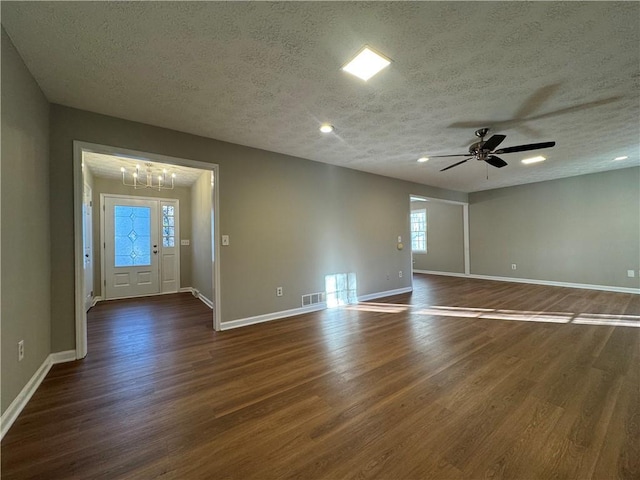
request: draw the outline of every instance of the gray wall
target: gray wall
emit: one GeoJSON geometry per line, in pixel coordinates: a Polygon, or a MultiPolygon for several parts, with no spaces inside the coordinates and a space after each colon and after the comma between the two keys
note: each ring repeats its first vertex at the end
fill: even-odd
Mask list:
{"type": "Polygon", "coordinates": [[[411,202],[411,209],[427,209],[427,253],[413,253],[413,269],[455,273],[464,273],[464,239],[463,206],[434,201],[419,202],[411,202]]]}
{"type": "Polygon", "coordinates": [[[478,274],[564,282],[638,288],[640,284],[638,273],[640,262],[640,168],[631,168],[470,194],[470,227],[471,273],[478,274]],[[636,270],[636,278],[627,278],[627,270],[636,270]],[[511,270],[511,263],[517,264],[517,271],[511,270]]]}
{"type": "Polygon", "coordinates": [[[192,286],[211,301],[215,301],[213,291],[212,218],[212,195],[211,172],[203,172],[191,190],[193,232],[192,237],[192,286]]]}
{"type": "Polygon", "coordinates": [[[409,237],[408,198],[410,193],[467,202],[466,194],[383,177],[124,120],[52,104],[51,109],[51,207],[56,213],[56,224],[51,231],[52,261],[52,342],[55,351],[74,348],[73,180],[73,140],[77,140],[220,164],[220,232],[231,236],[231,246],[221,249],[221,298],[222,320],[226,321],[300,307],[302,293],[323,291],[325,273],[357,272],[360,295],[390,290],[410,286],[410,275],[398,279],[398,271],[410,272],[411,268],[411,249],[396,250],[397,236],[409,237]],[[274,289],[283,285],[285,296],[276,298],[274,289]]]}
{"type": "MultiPolygon", "coordinates": [[[[94,176],[93,199],[93,225],[94,263],[94,296],[101,295],[101,255],[103,250],[100,246],[100,194],[108,193],[112,194],[158,198],[179,199],[180,229],[180,235],[182,239],[190,239],[192,222],[191,207],[191,189],[187,187],[176,187],[172,190],[166,190],[160,191],[151,189],[135,190],[122,184],[119,180],[108,179],[94,176]]],[[[190,287],[192,280],[191,269],[191,246],[180,246],[180,287],[190,287]]]]}
{"type": "Polygon", "coordinates": [[[1,350],[1,409],[3,413],[51,352],[50,282],[49,193],[49,104],[2,28],[1,35],[1,72],[2,94],[1,127],[2,131],[1,154],[2,162],[0,214],[2,220],[1,237],[1,302],[0,313],[2,321],[1,350]],[[17,342],[24,339],[25,358],[18,363],[17,342]]]}

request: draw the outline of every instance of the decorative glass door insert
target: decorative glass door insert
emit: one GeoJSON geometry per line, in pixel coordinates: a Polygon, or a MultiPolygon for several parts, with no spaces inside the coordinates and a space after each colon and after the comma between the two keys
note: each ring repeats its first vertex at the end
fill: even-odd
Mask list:
{"type": "Polygon", "coordinates": [[[151,266],[151,208],[140,206],[130,206],[114,205],[114,249],[115,267],[140,266],[151,266]]]}

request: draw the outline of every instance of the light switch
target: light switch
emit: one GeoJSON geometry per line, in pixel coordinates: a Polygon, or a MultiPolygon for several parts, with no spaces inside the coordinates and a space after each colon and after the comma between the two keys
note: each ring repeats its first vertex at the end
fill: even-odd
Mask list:
{"type": "Polygon", "coordinates": [[[190,240],[188,239],[182,239],[180,243],[183,246],[189,246],[190,244],[190,240]]]}
{"type": "Polygon", "coordinates": [[[402,243],[402,237],[400,236],[398,236],[398,243],[402,243]]]}
{"type": "Polygon", "coordinates": [[[230,244],[229,241],[229,235],[222,235],[222,245],[224,246],[228,246],[230,244]]]}

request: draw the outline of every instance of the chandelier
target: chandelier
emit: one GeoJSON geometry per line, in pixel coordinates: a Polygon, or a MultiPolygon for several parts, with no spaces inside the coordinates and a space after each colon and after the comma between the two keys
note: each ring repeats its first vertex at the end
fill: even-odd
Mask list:
{"type": "Polygon", "coordinates": [[[131,179],[128,184],[126,178],[127,172],[125,168],[121,167],[123,185],[133,187],[136,189],[140,189],[147,188],[161,190],[170,190],[174,189],[174,181],[176,174],[172,172],[169,176],[166,169],[160,171],[154,172],[152,163],[145,163],[145,167],[144,171],[141,171],[140,166],[136,164],[135,171],[132,172],[131,179]],[[169,177],[170,182],[166,181],[169,177]]]}

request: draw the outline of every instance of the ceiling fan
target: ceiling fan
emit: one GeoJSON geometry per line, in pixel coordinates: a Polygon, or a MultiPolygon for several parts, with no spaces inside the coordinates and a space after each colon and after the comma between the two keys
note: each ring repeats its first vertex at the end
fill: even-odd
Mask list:
{"type": "Polygon", "coordinates": [[[473,143],[469,148],[469,153],[463,154],[430,156],[433,158],[456,157],[466,156],[469,157],[445,168],[439,171],[444,171],[462,164],[473,158],[477,160],[482,161],[497,168],[501,168],[507,165],[507,162],[495,155],[498,154],[503,154],[548,148],[555,146],[555,141],[514,146],[495,150],[507,136],[498,134],[492,136],[485,142],[484,137],[488,134],[489,128],[482,128],[475,131],[475,135],[480,138],[480,141],[473,143]]]}

